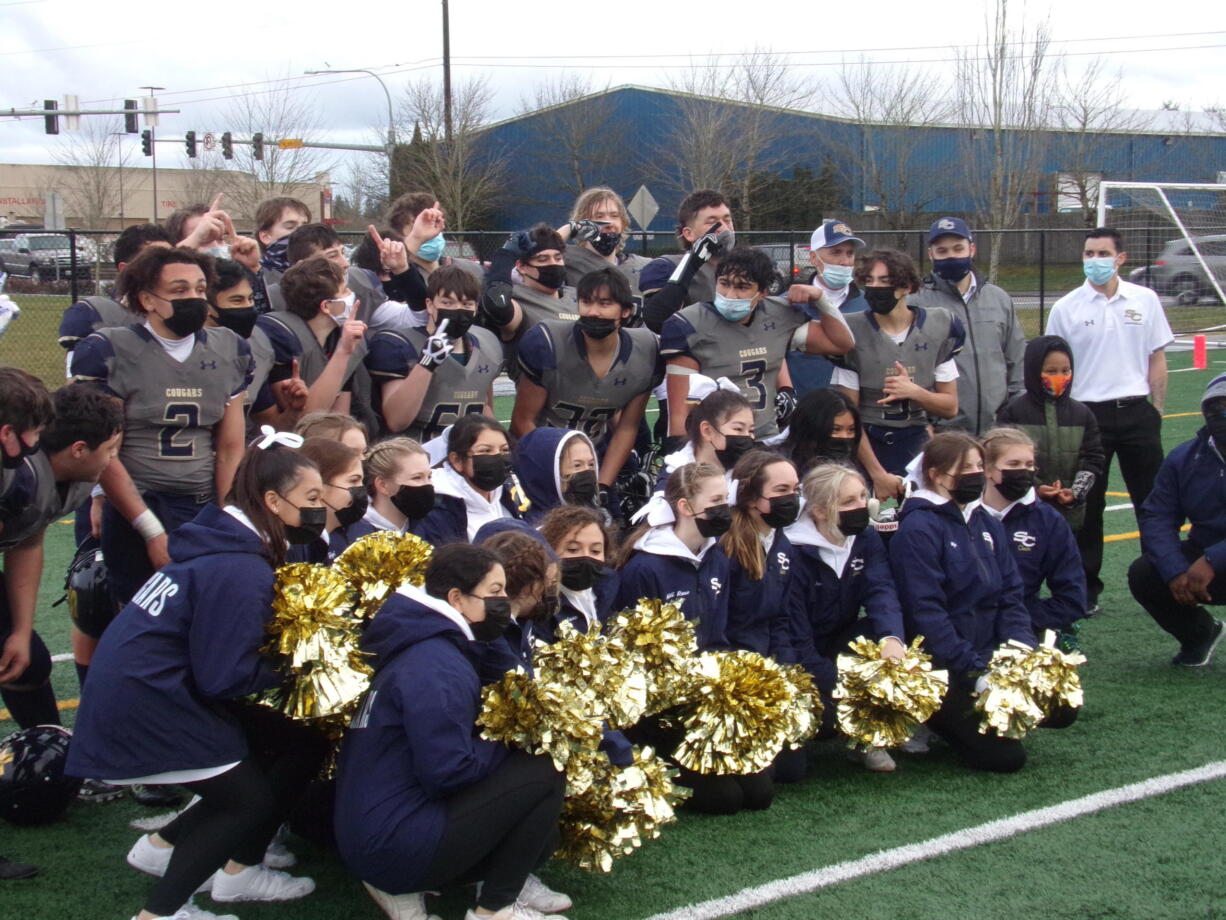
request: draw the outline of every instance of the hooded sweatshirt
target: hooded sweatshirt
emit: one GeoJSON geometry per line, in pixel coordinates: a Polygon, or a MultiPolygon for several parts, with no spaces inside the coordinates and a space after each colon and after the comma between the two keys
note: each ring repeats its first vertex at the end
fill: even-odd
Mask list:
{"type": "Polygon", "coordinates": [[[475,645],[458,613],[447,604],[410,586],[394,594],[380,609],[363,634],[361,645],[375,671],[371,685],[345,736],[338,763],[335,827],[338,848],[345,863],[355,875],[385,892],[403,894],[420,890],[418,883],[431,864],[445,828],[447,799],[491,774],[509,754],[506,746],[481,739],[475,721],[482,708],[475,645]]]}
{"type": "Polygon", "coordinates": [[[634,607],[641,598],[679,603],[686,620],[696,621],[697,643],[700,651],[726,650],[731,647],[726,637],[728,610],[729,561],[714,538],[708,539],[696,555],[676,536],[671,523],[650,528],[634,545],[634,553],[620,572],[620,583],[615,606],[619,610],[634,607]]]}
{"type": "Polygon", "coordinates": [[[1037,644],[1024,603],[1022,581],[1002,527],[977,501],[961,510],[956,503],[928,490],[919,490],[903,504],[899,528],[891,540],[889,554],[908,636],[924,636],[924,647],[933,657],[935,667],[948,669],[956,675],[985,668],[995,648],[1013,638],[1032,646],[1037,644]]]}
{"type": "MultiPolygon", "coordinates": [[[[514,468],[531,503],[531,508],[524,514],[524,520],[534,526],[538,525],[548,511],[568,503],[564,497],[560,466],[565,449],[576,438],[584,440],[592,450],[593,457],[597,456],[594,446],[583,432],[559,428],[537,427],[519,440],[514,453],[514,468]]],[[[598,463],[595,474],[599,477],[598,463]]]]}
{"type": "Polygon", "coordinates": [[[239,762],[249,754],[245,734],[224,703],[276,685],[280,679],[260,650],[267,640],[265,629],[270,617],[274,575],[263,541],[248,525],[214,505],[206,505],[195,519],[170,534],[170,564],[154,574],[107,629],[95,653],[77,719],[67,769],[71,775],[111,779],[129,779],[175,771],[213,768],[239,762]]]}
{"type": "MultiPolygon", "coordinates": [[[[997,414],[997,423],[1020,428],[1034,440],[1039,478],[1042,483],[1051,484],[1058,480],[1067,488],[1071,488],[1079,475],[1090,474],[1084,489],[1087,494],[1095,479],[1105,475],[1105,460],[1096,419],[1088,407],[1071,397],[1072,381],[1060,397],[1053,397],[1045,391],[1041,377],[1041,368],[1047,356],[1055,350],[1068,356],[1070,367],[1075,371],[1071,349],[1063,338],[1056,336],[1041,336],[1027,343],[1024,355],[1025,392],[1010,399],[997,414]]],[[[1057,506],[1074,530],[1079,529],[1084,518],[1084,503],[1069,507],[1057,506]]]]}
{"type": "Polygon", "coordinates": [[[418,536],[435,546],[439,546],[453,542],[471,542],[481,526],[502,517],[521,518],[522,514],[513,496],[518,490],[502,485],[493,490],[488,501],[461,475],[452,468],[448,461],[436,469],[431,478],[436,492],[435,506],[419,523],[415,522],[412,531],[418,536]]]}

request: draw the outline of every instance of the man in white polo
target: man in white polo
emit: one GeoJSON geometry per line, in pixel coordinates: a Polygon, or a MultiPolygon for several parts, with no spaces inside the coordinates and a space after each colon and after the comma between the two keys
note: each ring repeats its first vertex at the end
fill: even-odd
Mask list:
{"type": "MultiPolygon", "coordinates": [[[[1116,455],[1133,505],[1138,509],[1148,496],[1164,456],[1161,439],[1161,416],[1167,392],[1167,364],[1164,348],[1174,340],[1159,299],[1152,290],[1120,279],[1119,271],[1126,261],[1119,232],[1105,227],[1088,230],[1083,249],[1085,284],[1061,298],[1052,308],[1045,333],[1063,337],[1072,349],[1075,369],[1071,397],[1088,405],[1098,421],[1107,469],[1116,455]]],[[[1102,560],[1103,515],[1108,477],[1099,477],[1088,497],[1084,523],[1077,537],[1086,573],[1089,608],[1095,613],[1103,584],[1099,576],[1102,560]]]]}

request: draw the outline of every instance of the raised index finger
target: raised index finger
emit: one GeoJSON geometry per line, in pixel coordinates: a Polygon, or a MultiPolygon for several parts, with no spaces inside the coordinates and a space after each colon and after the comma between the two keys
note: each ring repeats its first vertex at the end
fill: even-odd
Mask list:
{"type": "Polygon", "coordinates": [[[209,208],[210,211],[214,211],[218,210],[225,193],[219,192],[214,198],[209,208]]]}
{"type": "Polygon", "coordinates": [[[371,224],[368,227],[368,233],[373,241],[375,242],[378,247],[382,248],[384,244],[384,241],[381,236],[375,225],[371,224]]]}

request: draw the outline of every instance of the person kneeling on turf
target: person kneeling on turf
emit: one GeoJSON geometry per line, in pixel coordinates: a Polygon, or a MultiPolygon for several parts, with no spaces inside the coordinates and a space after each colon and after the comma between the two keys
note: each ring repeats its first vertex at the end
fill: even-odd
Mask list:
{"type": "Polygon", "coordinates": [[[1224,633],[1224,623],[1210,615],[1201,604],[1226,605],[1226,582],[1219,577],[1226,569],[1226,491],[1221,487],[1226,471],[1226,375],[1220,375],[1209,383],[1200,405],[1206,424],[1195,437],[1172,450],[1159,469],[1153,490],[1137,513],[1143,554],[1128,570],[1129,587],[1135,599],[1163,629],[1180,641],[1180,649],[1171,664],[1196,668],[1207,664],[1224,633]],[[1180,541],[1179,532],[1185,520],[1192,524],[1187,541],[1180,541]]]}

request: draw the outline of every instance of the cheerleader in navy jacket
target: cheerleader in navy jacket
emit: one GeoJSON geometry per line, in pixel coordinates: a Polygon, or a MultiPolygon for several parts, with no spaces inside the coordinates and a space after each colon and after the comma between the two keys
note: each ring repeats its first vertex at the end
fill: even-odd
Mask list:
{"type": "Polygon", "coordinates": [[[535,633],[545,641],[553,641],[561,622],[569,622],[579,632],[599,631],[615,611],[620,582],[619,574],[608,567],[613,548],[612,537],[600,512],[590,507],[568,505],[551,510],[540,524],[540,534],[549,544],[559,560],[560,590],[560,603],[558,612],[546,621],[534,625],[535,633]]]}
{"type": "Polygon", "coordinates": [[[514,454],[514,468],[532,505],[523,518],[535,527],[550,509],[565,505],[595,507],[600,499],[599,470],[595,448],[588,436],[580,431],[538,426],[518,440],[514,454]]]}
{"type": "Polygon", "coordinates": [[[978,733],[979,717],[973,707],[973,693],[984,686],[983,673],[996,647],[1012,639],[1033,647],[1036,641],[1025,605],[1022,580],[1001,523],[982,508],[980,498],[985,482],[982,448],[972,437],[959,432],[942,432],[924,447],[921,473],[925,488],[913,493],[903,505],[900,524],[890,546],[891,563],[909,635],[922,635],[935,667],[949,670],[950,686],[941,709],[926,724],[945,740],[975,769],[1014,773],[1025,765],[1025,753],[1019,741],[978,733]]]}
{"type": "Polygon", "coordinates": [[[201,798],[162,830],[141,838],[126,857],[132,866],[158,877],[137,920],[174,916],[209,881],[215,901],[286,900],[310,894],[315,884],[263,866],[265,849],[297,797],[318,771],[327,745],[316,733],[269,710],[240,702],[248,695],[275,686],[280,679],[261,652],[270,618],[275,567],[285,561],[285,544],[317,538],[324,522],[323,483],[312,461],[284,445],[296,437],[266,430],[265,438],[244,456],[225,507],[205,506],[195,520],[179,528],[170,539],[171,562],[146,583],[106,630],[94,656],[77,719],[66,772],[122,784],[179,784],[201,798]]]}
{"type": "Polygon", "coordinates": [[[369,503],[362,520],[348,529],[353,540],[378,531],[416,533],[425,517],[434,508],[435,498],[429,456],[421,445],[407,437],[394,437],[375,443],[365,452],[364,465],[369,503]]]}
{"type": "MultiPolygon", "coordinates": [[[[809,471],[803,482],[805,509],[803,517],[785,531],[793,547],[793,569],[787,601],[787,624],[793,629],[795,658],[806,666],[816,681],[825,707],[821,736],[833,737],[836,703],[832,695],[837,679],[837,656],[847,651],[848,643],[859,636],[882,642],[885,657],[900,658],[904,655],[902,616],[883,542],[875,530],[869,527],[866,482],[856,470],[841,464],[820,464],[809,471]]],[[[892,758],[884,749],[852,751],[852,758],[874,772],[890,772],[895,768],[892,758]]]]}
{"type": "Polygon", "coordinates": [[[504,571],[496,556],[484,547],[456,544],[438,549],[428,565],[423,590],[406,584],[384,604],[360,640],[375,670],[370,688],[345,737],[338,765],[336,836],[342,858],[389,916],[426,918],[423,890],[480,881],[476,903],[465,919],[518,920],[569,908],[571,899],[546,887],[531,873],[554,852],[566,781],[547,756],[533,756],[481,738],[476,720],[482,708],[476,646],[501,636],[511,616],[504,571]]]}

